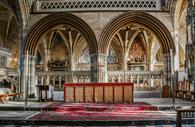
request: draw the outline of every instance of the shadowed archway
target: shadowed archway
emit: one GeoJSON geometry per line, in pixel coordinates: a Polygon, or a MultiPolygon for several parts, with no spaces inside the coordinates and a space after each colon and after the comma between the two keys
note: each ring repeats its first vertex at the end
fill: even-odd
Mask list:
{"type": "Polygon", "coordinates": [[[76,16],[73,15],[68,13],[53,13],[55,14],[51,14],[43,18],[32,27],[27,35],[25,39],[25,44],[23,52],[25,55],[25,51],[29,50],[29,54],[34,55],[35,53],[36,47],[40,38],[46,31],[55,26],[61,24],[66,24],[71,26],[75,28],[82,33],[86,40],[88,45],[89,45],[90,54],[94,54],[97,53],[98,49],[97,41],[95,35],[89,26],[81,19],[76,16]]]}

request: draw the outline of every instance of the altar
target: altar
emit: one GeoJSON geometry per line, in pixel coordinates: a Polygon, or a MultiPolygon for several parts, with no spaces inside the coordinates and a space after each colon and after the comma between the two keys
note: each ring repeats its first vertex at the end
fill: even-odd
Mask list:
{"type": "Polygon", "coordinates": [[[133,102],[133,87],[134,89],[133,83],[65,83],[64,86],[64,101],[67,102],[96,102],[115,103],[121,103],[126,102],[130,103],[133,102]]]}

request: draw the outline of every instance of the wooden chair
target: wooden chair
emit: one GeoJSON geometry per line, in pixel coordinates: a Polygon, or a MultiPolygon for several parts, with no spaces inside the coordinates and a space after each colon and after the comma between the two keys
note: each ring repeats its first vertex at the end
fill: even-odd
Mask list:
{"type": "Polygon", "coordinates": [[[180,80],[177,86],[177,89],[175,91],[175,97],[178,98],[183,98],[183,91],[182,93],[183,82],[181,81],[180,80]]]}
{"type": "Polygon", "coordinates": [[[189,100],[191,99],[191,95],[190,86],[190,81],[188,79],[185,84],[185,90],[186,90],[184,99],[189,100]]]}
{"type": "Polygon", "coordinates": [[[166,86],[163,86],[163,96],[161,97],[166,98],[170,97],[170,87],[168,85],[164,85],[166,86]]]}

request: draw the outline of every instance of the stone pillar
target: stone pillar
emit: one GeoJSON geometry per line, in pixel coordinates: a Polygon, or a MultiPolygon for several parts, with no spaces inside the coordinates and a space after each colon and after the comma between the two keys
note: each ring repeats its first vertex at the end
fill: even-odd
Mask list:
{"type": "Polygon", "coordinates": [[[164,80],[164,84],[162,85],[168,85],[171,89],[171,63],[170,54],[165,54],[163,60],[164,65],[163,74],[164,79],[162,80],[164,80]]]}
{"type": "Polygon", "coordinates": [[[70,71],[75,71],[75,66],[74,55],[73,53],[70,57],[71,59],[70,58],[70,63],[71,67],[70,65],[70,71]]]}
{"type": "Polygon", "coordinates": [[[96,54],[92,54],[90,55],[91,67],[91,72],[90,76],[91,76],[90,80],[92,80],[89,82],[98,82],[98,55],[96,54]]]}
{"type": "Polygon", "coordinates": [[[123,71],[127,71],[127,62],[128,52],[124,54],[123,57],[123,65],[122,68],[123,66],[123,71]]]}
{"type": "Polygon", "coordinates": [[[179,70],[179,40],[178,31],[175,31],[175,43],[176,53],[174,59],[174,68],[175,70],[179,70]]]}
{"type": "MultiPolygon", "coordinates": [[[[44,65],[43,70],[47,72],[48,70],[49,72],[48,63],[50,60],[50,52],[51,54],[50,48],[47,48],[46,44],[44,47],[44,54],[45,54],[44,58],[43,62],[44,60],[44,65]]],[[[44,82],[44,84],[49,85],[49,77],[47,74],[46,79],[44,82]]],[[[47,42],[44,38],[43,40],[45,45],[47,42]]],[[[42,83],[42,85],[43,85],[43,84],[42,83]]]]}
{"type": "Polygon", "coordinates": [[[26,95],[28,94],[28,95],[33,94],[36,92],[36,86],[35,88],[36,83],[35,68],[35,56],[33,56],[29,55],[28,58],[28,66],[27,63],[27,57],[28,56],[24,55],[24,60],[23,58],[24,62],[24,70],[23,74],[21,78],[21,86],[24,98],[25,98],[26,95]],[[25,93],[28,91],[28,93],[26,94],[25,93]]]}
{"type": "Polygon", "coordinates": [[[192,45],[192,50],[190,63],[191,65],[191,80],[194,80],[195,82],[195,45],[192,45]]]}
{"type": "Polygon", "coordinates": [[[74,45],[73,40],[71,29],[68,33],[69,35],[70,51],[70,69],[71,71],[75,71],[75,64],[74,60],[75,56],[74,58],[74,53],[72,49],[73,49],[73,43],[74,45]]]}
{"type": "Polygon", "coordinates": [[[18,63],[19,67],[18,65],[19,75],[20,76],[19,79],[20,77],[19,82],[19,91],[24,93],[23,89],[24,91],[24,75],[23,77],[24,73],[23,75],[24,71],[24,59],[23,56],[24,58],[23,53],[24,42],[23,44],[24,40],[24,34],[22,30],[21,31],[19,34],[19,58],[18,63]]]}
{"type": "Polygon", "coordinates": [[[31,56],[33,55],[29,56],[29,94],[32,94],[36,92],[36,87],[35,84],[36,86],[35,77],[36,77],[35,72],[35,62],[36,56],[31,56]]]}
{"type": "MultiPolygon", "coordinates": [[[[49,82],[49,77],[50,79],[49,75],[46,75],[46,81],[40,85],[47,84],[45,85],[50,85],[49,82]]],[[[48,70],[48,66],[47,66],[48,64],[45,65],[46,67],[44,67],[44,71],[46,71],[47,72],[48,70]]]]}
{"type": "Polygon", "coordinates": [[[108,75],[107,60],[107,55],[105,54],[100,54],[99,56],[98,63],[99,61],[98,68],[98,73],[99,77],[98,75],[99,79],[98,77],[98,82],[108,82],[108,75]]]}
{"type": "Polygon", "coordinates": [[[23,99],[25,99],[27,94],[26,95],[28,83],[28,74],[27,69],[28,71],[27,67],[28,69],[27,62],[27,55],[24,55],[23,61],[23,65],[25,65],[23,68],[23,72],[21,78],[21,91],[23,94],[23,99]]]}
{"type": "Polygon", "coordinates": [[[107,65],[107,55],[105,54],[92,54],[90,55],[91,61],[91,82],[108,82],[107,65]]]}
{"type": "Polygon", "coordinates": [[[192,57],[191,58],[191,72],[190,77],[191,75],[190,80],[195,80],[195,56],[194,56],[192,57]]]}

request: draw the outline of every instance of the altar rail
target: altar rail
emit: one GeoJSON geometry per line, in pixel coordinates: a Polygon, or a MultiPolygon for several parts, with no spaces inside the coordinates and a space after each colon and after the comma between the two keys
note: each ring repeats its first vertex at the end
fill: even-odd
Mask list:
{"type": "Polygon", "coordinates": [[[163,72],[161,71],[108,71],[108,82],[130,82],[134,83],[134,89],[137,91],[161,91],[163,83],[163,72]]]}
{"type": "Polygon", "coordinates": [[[64,101],[67,102],[101,102],[112,103],[117,102],[121,103],[126,102],[133,102],[133,83],[66,83],[68,84],[64,84],[64,101]]]}
{"type": "MultiPolygon", "coordinates": [[[[162,82],[163,77],[163,73],[160,71],[117,71],[108,71],[108,82],[130,82],[134,83],[134,89],[137,91],[161,91],[162,86],[163,82],[162,82]]],[[[90,71],[65,71],[61,72],[53,71],[44,71],[42,72],[36,72],[36,84],[45,84],[45,85],[49,84],[54,86],[56,91],[57,90],[63,91],[63,84],[66,83],[83,83],[90,82],[90,71]]]]}
{"type": "Polygon", "coordinates": [[[48,84],[53,85],[55,90],[62,91],[63,91],[63,84],[66,83],[71,83],[76,82],[74,83],[85,82],[90,82],[90,71],[45,71],[41,72],[36,72],[36,84],[42,84],[46,85],[48,84]]]}

